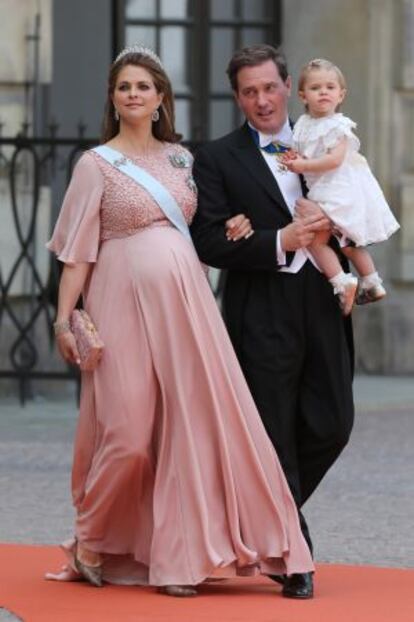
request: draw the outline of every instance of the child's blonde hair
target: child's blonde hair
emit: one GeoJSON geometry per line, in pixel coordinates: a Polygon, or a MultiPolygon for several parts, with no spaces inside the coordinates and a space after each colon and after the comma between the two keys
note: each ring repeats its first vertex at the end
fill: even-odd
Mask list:
{"type": "MultiPolygon", "coordinates": [[[[298,90],[299,92],[303,91],[305,86],[306,80],[308,76],[312,71],[321,69],[335,72],[341,89],[346,89],[346,81],[344,76],[341,70],[335,64],[328,60],[324,59],[313,59],[303,66],[300,73],[298,83],[298,90]]],[[[307,106],[304,107],[307,109],[307,106]]]]}
{"type": "Polygon", "coordinates": [[[324,59],[313,59],[304,66],[302,68],[299,77],[298,88],[299,92],[303,90],[308,76],[313,70],[318,70],[322,69],[335,72],[338,79],[339,84],[342,89],[346,89],[346,83],[345,78],[341,70],[335,64],[328,60],[324,59]]]}

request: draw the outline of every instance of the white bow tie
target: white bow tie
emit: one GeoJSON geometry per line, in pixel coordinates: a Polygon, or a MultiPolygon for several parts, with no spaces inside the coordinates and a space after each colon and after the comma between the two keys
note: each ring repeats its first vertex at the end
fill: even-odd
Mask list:
{"type": "Polygon", "coordinates": [[[277,134],[265,134],[259,133],[259,143],[261,148],[267,147],[269,145],[273,143],[281,143],[287,146],[291,146],[292,141],[291,137],[287,136],[284,132],[277,134]]]}

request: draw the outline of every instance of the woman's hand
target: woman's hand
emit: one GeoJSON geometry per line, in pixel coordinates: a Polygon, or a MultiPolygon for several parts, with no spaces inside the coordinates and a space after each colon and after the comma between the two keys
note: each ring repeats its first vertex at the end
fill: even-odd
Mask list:
{"type": "Polygon", "coordinates": [[[226,236],[229,241],[237,241],[243,238],[247,239],[253,235],[254,231],[252,227],[249,219],[243,214],[239,214],[227,220],[225,224],[226,230],[226,236]]]}
{"type": "Polygon", "coordinates": [[[63,359],[67,362],[74,365],[80,365],[80,358],[78,350],[76,344],[75,338],[72,332],[69,330],[64,332],[63,332],[56,336],[56,341],[59,352],[63,359]]]}
{"type": "Polygon", "coordinates": [[[54,327],[56,341],[58,349],[63,359],[70,364],[80,365],[80,358],[76,343],[74,336],[70,330],[70,325],[69,318],[83,289],[87,277],[91,268],[91,264],[86,262],[71,264],[65,264],[62,273],[59,286],[58,305],[56,320],[54,327]]]}

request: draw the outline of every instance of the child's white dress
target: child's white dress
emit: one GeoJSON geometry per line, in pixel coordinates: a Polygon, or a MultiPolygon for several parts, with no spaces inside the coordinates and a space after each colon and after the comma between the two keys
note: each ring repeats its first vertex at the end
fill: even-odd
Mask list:
{"type": "Polygon", "coordinates": [[[400,226],[393,215],[378,183],[373,175],[365,158],[359,153],[360,141],[351,131],[357,124],[339,112],[328,117],[314,118],[307,114],[302,115],[295,125],[293,132],[293,147],[303,156],[310,159],[321,157],[338,144],[345,135],[348,145],[346,155],[342,164],[335,169],[322,173],[306,173],[305,177],[309,190],[308,198],[318,203],[342,234],[342,243],[347,238],[354,242],[356,246],[364,246],[385,240],[393,234],[400,226]]]}

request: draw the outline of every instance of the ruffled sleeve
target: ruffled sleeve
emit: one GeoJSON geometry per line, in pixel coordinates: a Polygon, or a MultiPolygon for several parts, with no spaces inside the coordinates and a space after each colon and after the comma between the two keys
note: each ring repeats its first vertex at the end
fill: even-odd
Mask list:
{"type": "Polygon", "coordinates": [[[337,112],[331,119],[331,123],[327,123],[323,133],[321,137],[325,148],[330,149],[336,146],[342,138],[347,137],[350,147],[357,151],[359,150],[360,146],[359,139],[354,135],[352,130],[356,127],[356,123],[349,118],[337,112]]]}
{"type": "Polygon", "coordinates": [[[294,128],[293,137],[293,144],[295,149],[304,156],[309,158],[316,157],[336,146],[344,136],[348,139],[348,149],[358,151],[360,147],[359,139],[355,135],[352,130],[356,127],[356,123],[341,113],[336,113],[328,117],[314,118],[307,114],[301,116],[294,128]]]}
{"type": "Polygon", "coordinates": [[[94,158],[86,152],[79,160],[74,169],[71,181],[65,195],[61,210],[51,239],[46,245],[48,249],[56,253],[59,260],[67,264],[96,262],[99,248],[100,234],[100,210],[102,197],[104,189],[104,178],[94,158]]]}

